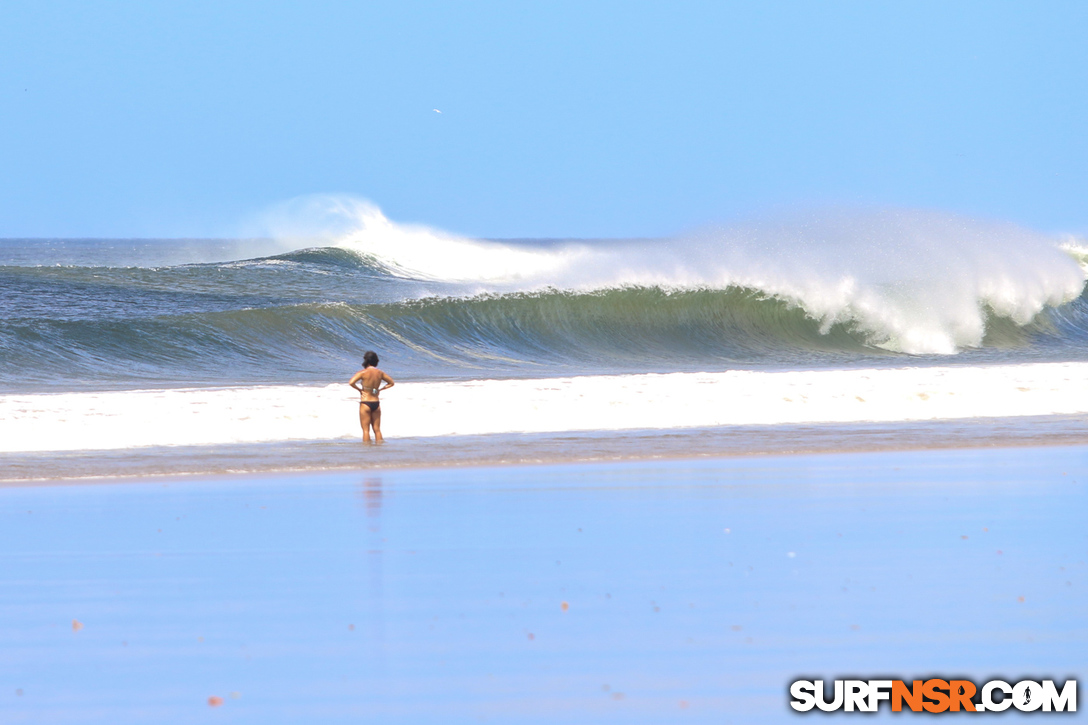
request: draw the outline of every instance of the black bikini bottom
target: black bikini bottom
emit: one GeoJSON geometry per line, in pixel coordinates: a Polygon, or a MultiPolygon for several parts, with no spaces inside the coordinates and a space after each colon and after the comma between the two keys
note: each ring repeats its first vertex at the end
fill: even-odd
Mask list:
{"type": "Polygon", "coordinates": [[[367,405],[371,412],[375,411],[380,407],[380,402],[376,401],[361,401],[361,405],[367,405]]]}

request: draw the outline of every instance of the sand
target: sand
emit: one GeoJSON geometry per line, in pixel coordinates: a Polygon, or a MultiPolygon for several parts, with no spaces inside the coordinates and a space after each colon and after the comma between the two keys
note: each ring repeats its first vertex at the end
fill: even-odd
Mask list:
{"type": "Polygon", "coordinates": [[[1088,593],[1084,524],[1088,448],[1081,446],[513,467],[385,471],[108,483],[92,486],[11,486],[0,489],[0,719],[5,722],[188,723],[219,717],[234,723],[689,722],[712,723],[795,722],[786,704],[786,684],[796,676],[953,674],[971,677],[1078,674],[1086,666],[1088,593]]]}

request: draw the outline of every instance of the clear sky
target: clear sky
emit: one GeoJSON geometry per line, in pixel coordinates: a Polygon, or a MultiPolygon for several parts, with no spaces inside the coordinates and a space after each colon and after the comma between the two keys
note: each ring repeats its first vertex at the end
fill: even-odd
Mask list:
{"type": "Polygon", "coordinates": [[[308,193],[344,192],[373,200],[392,218],[490,237],[658,235],[771,207],[831,203],[922,206],[1011,220],[1047,231],[1088,232],[1088,3],[1082,2],[556,2],[85,2],[0,2],[0,236],[201,236],[234,234],[244,220],[285,199],[308,193]]]}

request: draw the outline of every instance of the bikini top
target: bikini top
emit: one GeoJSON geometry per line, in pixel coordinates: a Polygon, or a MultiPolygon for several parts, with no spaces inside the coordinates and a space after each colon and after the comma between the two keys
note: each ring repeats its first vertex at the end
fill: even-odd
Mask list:
{"type": "Polygon", "coordinates": [[[362,387],[362,392],[366,393],[368,392],[373,395],[377,396],[379,392],[379,388],[374,388],[362,387]]]}

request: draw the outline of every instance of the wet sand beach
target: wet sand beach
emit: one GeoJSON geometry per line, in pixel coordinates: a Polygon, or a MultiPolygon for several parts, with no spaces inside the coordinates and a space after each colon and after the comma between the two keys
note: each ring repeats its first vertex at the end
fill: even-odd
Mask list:
{"type": "Polygon", "coordinates": [[[102,482],[94,486],[10,485],[0,489],[0,720],[23,723],[185,723],[219,720],[240,723],[680,722],[737,723],[794,721],[787,704],[787,683],[798,676],[955,674],[969,677],[1076,676],[1087,664],[1086,446],[1052,446],[582,464],[387,470],[102,482]]]}

